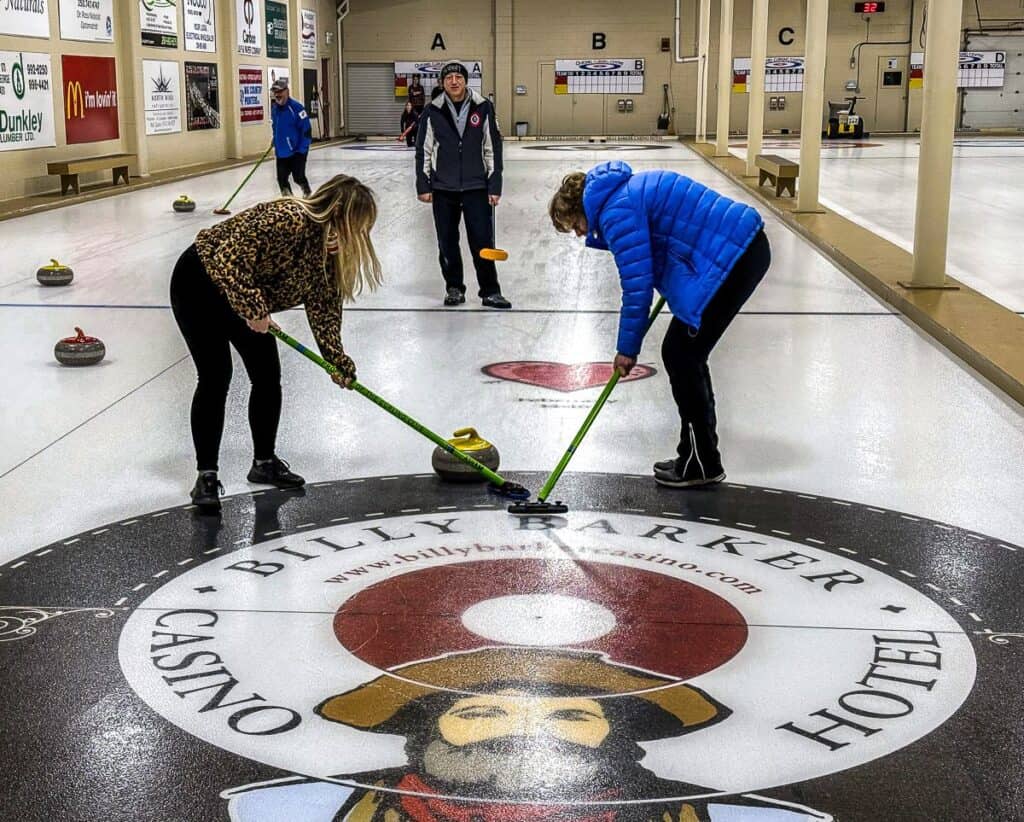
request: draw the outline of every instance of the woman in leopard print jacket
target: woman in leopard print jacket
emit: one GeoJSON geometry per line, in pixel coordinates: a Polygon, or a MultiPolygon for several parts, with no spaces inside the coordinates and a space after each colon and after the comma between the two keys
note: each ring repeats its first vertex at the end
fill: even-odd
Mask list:
{"type": "Polygon", "coordinates": [[[172,311],[195,363],[199,377],[191,408],[191,425],[199,475],[190,496],[202,512],[219,513],[222,488],[218,480],[218,453],[224,425],[226,400],[232,373],[230,346],[238,350],[252,384],[248,411],[255,458],[247,480],[284,488],[300,487],[305,481],[274,453],[281,408],[280,366],[275,338],[266,332],[273,323],[269,314],[302,305],[323,356],[340,370],[334,382],[347,386],[355,377],[355,365],[345,353],[341,341],[342,305],[366,288],[375,289],[381,280],[381,269],[369,235],[378,214],[372,191],[354,178],[339,174],[306,199],[284,198],[253,207],[198,234],[195,241],[179,258],[170,285],[172,311]]]}

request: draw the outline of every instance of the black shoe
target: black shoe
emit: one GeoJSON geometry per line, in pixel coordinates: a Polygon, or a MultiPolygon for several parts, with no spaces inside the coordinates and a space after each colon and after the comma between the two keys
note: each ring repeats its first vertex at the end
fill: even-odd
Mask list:
{"type": "Polygon", "coordinates": [[[512,309],[512,304],[499,293],[496,293],[483,298],[481,303],[486,307],[498,309],[512,309]]]}
{"type": "Polygon", "coordinates": [[[718,483],[724,480],[726,476],[725,472],[720,464],[710,465],[705,466],[692,454],[682,470],[678,468],[678,461],[672,461],[670,470],[662,470],[655,468],[654,475],[656,483],[663,486],[675,488],[686,488],[710,485],[718,483]]]}
{"type": "Polygon", "coordinates": [[[293,197],[293,192],[289,184],[285,186],[280,187],[280,197],[293,197]]]}
{"type": "Polygon", "coordinates": [[[288,463],[275,456],[268,461],[261,464],[254,461],[252,467],[247,476],[249,482],[260,484],[269,484],[281,489],[289,489],[301,487],[305,482],[304,478],[291,471],[288,463]]]}
{"type": "Polygon", "coordinates": [[[190,494],[192,501],[199,509],[201,513],[212,514],[219,514],[221,510],[220,496],[224,494],[224,489],[217,476],[217,472],[211,471],[200,472],[190,494]]]}
{"type": "Polygon", "coordinates": [[[446,306],[453,306],[465,303],[465,297],[463,292],[457,287],[448,287],[446,293],[443,304],[446,306]]]}
{"type": "Polygon", "coordinates": [[[669,472],[674,470],[676,465],[676,458],[671,458],[663,461],[657,462],[653,465],[653,471],[669,472]]]}

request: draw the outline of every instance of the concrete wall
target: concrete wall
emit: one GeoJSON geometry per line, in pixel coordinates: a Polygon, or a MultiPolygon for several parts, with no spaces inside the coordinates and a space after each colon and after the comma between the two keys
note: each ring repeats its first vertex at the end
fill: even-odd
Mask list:
{"type": "MultiPolygon", "coordinates": [[[[114,43],[93,43],[59,40],[58,0],[47,0],[51,39],[0,35],[0,50],[50,53],[53,76],[53,112],[56,147],[0,152],[4,173],[0,177],[0,200],[59,190],[59,178],[46,175],[46,162],[125,152],[137,154],[140,159],[132,174],[158,171],[254,154],[263,150],[270,142],[269,106],[263,123],[243,126],[239,123],[237,65],[267,66],[265,54],[265,38],[262,56],[253,57],[235,54],[234,0],[216,0],[217,53],[185,52],[181,3],[178,7],[179,48],[175,49],[140,46],[138,0],[114,0],[114,43]],[[173,134],[146,136],[142,89],[142,60],[177,61],[179,68],[179,88],[184,86],[184,61],[218,63],[222,128],[189,132],[186,125],[184,99],[181,106],[182,132],[173,134]],[[115,57],[118,89],[119,139],[67,145],[65,132],[61,54],[115,57]]],[[[325,32],[336,32],[334,0],[302,0],[301,7],[317,9],[318,60],[300,61],[297,26],[293,25],[301,0],[289,0],[289,62],[293,77],[293,95],[302,100],[301,67],[320,69],[319,57],[333,57],[336,72],[337,38],[333,33],[331,46],[326,44],[325,32]]],[[[81,175],[82,184],[111,179],[109,171],[81,175]]],[[[340,119],[335,104],[330,117],[340,119]]]]}

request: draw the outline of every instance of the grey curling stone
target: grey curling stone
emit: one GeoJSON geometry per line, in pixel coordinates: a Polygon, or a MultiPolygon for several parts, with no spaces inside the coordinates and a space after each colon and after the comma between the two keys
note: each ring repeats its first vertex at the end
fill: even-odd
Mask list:
{"type": "Polygon", "coordinates": [[[177,212],[189,212],[194,211],[196,207],[196,203],[186,195],[182,195],[173,202],[173,209],[177,212]]]}
{"type": "Polygon", "coordinates": [[[37,271],[37,279],[39,283],[45,286],[64,286],[70,284],[73,279],[73,270],[68,266],[61,264],[55,259],[51,259],[51,264],[40,267],[37,271]]]}
{"type": "Polygon", "coordinates": [[[55,357],[62,365],[75,366],[85,366],[97,364],[105,357],[106,350],[103,342],[97,338],[86,335],[81,328],[76,327],[77,336],[62,339],[55,344],[54,353],[55,357]]]}
{"type": "MultiPolygon", "coordinates": [[[[454,438],[447,441],[453,446],[484,465],[493,471],[497,471],[500,463],[500,456],[497,447],[480,437],[474,428],[463,428],[454,432],[454,438]]],[[[434,449],[432,456],[432,467],[442,480],[453,482],[467,482],[486,481],[487,478],[471,466],[463,462],[439,446],[434,449]]]]}

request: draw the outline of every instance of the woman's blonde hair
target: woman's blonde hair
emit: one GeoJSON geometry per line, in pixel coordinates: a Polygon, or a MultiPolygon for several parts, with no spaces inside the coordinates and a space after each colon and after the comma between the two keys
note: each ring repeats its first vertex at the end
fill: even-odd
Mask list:
{"type": "Polygon", "coordinates": [[[585,174],[581,172],[574,172],[565,176],[558,190],[552,199],[549,206],[549,214],[556,230],[562,233],[570,233],[585,217],[583,205],[583,191],[585,180],[585,174]]]}
{"type": "Polygon", "coordinates": [[[381,267],[369,235],[377,217],[377,207],[372,191],[357,179],[340,173],[321,186],[311,196],[294,200],[312,220],[325,226],[323,239],[325,266],[328,255],[333,256],[336,283],[342,301],[350,301],[366,287],[372,291],[382,283],[381,267]],[[336,239],[338,249],[332,254],[328,248],[332,233],[336,239]]]}

